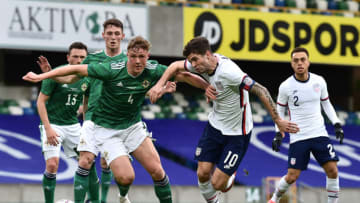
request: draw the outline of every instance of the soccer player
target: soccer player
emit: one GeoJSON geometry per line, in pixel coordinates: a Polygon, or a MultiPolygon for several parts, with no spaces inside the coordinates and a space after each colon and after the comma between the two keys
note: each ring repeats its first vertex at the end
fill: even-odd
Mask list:
{"type": "Polygon", "coordinates": [[[282,132],[287,131],[295,133],[298,131],[296,124],[281,119],[277,113],[275,104],[266,88],[253,80],[246,74],[232,61],[228,58],[219,54],[212,54],[209,43],[207,39],[203,37],[196,37],[189,42],[182,51],[187,60],[172,63],[155,86],[149,92],[151,101],[154,102],[159,98],[161,92],[161,88],[170,77],[179,72],[186,71],[194,72],[200,74],[211,84],[206,90],[206,95],[214,99],[213,109],[209,115],[209,121],[198,144],[194,157],[198,160],[198,167],[197,171],[199,188],[207,203],[218,203],[218,191],[227,192],[232,185],[235,178],[235,174],[238,167],[247,150],[253,125],[250,105],[249,100],[249,92],[256,94],[263,103],[282,132]]]}
{"type": "MultiPolygon", "coordinates": [[[[336,137],[340,139],[340,144],[343,142],[344,134],[340,122],[330,101],[325,80],[320,76],[309,72],[309,53],[305,48],[297,47],[291,53],[291,64],[294,74],[284,81],[279,88],[279,93],[277,101],[277,108],[281,117],[284,117],[286,108],[288,108],[291,120],[298,124],[300,130],[297,134],[290,133],[290,145],[288,157],[288,170],[286,175],[282,177],[269,203],[276,203],[287,190],[298,178],[302,170],[306,170],[310,159],[310,152],[313,154],[317,161],[323,168],[327,176],[326,187],[328,194],[328,203],[337,203],[340,188],[339,183],[337,163],[339,159],[331,142],[325,128],[324,121],[321,111],[321,106],[335,128],[336,137]]],[[[272,144],[274,150],[279,152],[283,136],[277,132],[272,144]]]]}
{"type": "MultiPolygon", "coordinates": [[[[60,148],[62,146],[67,157],[77,157],[77,153],[76,148],[80,139],[80,133],[81,127],[77,118],[77,111],[81,102],[82,102],[83,96],[88,86],[88,81],[85,79],[80,80],[72,84],[61,84],[49,79],[48,79],[43,81],[37,101],[38,112],[41,120],[40,128],[43,154],[46,162],[46,167],[43,178],[43,189],[46,203],[53,203],[56,184],[56,174],[58,169],[59,163],[60,148]]],[[[67,57],[68,63],[72,65],[79,64],[84,60],[87,55],[87,46],[79,42],[75,42],[70,45],[67,57]]]]}
{"type": "MultiPolygon", "coordinates": [[[[105,63],[121,59],[126,58],[126,54],[121,51],[120,43],[124,39],[123,26],[122,22],[117,19],[114,18],[106,20],[103,24],[103,30],[102,36],[105,42],[105,50],[98,51],[94,53],[89,54],[82,63],[85,64],[92,64],[105,63]]],[[[97,102],[101,94],[103,81],[98,79],[89,77],[89,87],[84,97],[83,107],[85,114],[83,126],[84,131],[90,132],[94,125],[91,118],[97,106],[97,102]]],[[[112,176],[110,168],[106,163],[105,159],[101,157],[101,166],[102,170],[101,179],[101,203],[106,203],[107,195],[111,182],[112,176]]],[[[90,174],[90,191],[97,191],[99,186],[97,182],[98,178],[96,172],[95,164],[93,164],[90,174]]],[[[71,83],[79,79],[78,75],[69,75],[71,76],[59,77],[54,78],[56,81],[64,83],[71,83]]],[[[46,59],[47,58],[43,58],[39,58],[43,65],[39,64],[43,72],[47,72],[51,70],[46,59]]],[[[91,194],[89,199],[93,201],[100,197],[91,197],[91,194]]],[[[119,198],[125,201],[124,196],[119,198]]],[[[129,190],[125,187],[125,191],[129,190]]],[[[94,192],[90,193],[94,195],[94,192]]]]}
{"type": "MultiPolygon", "coordinates": [[[[154,61],[148,61],[150,45],[148,41],[141,37],[136,37],[129,42],[127,55],[127,59],[121,59],[116,62],[84,65],[68,66],[38,75],[31,72],[22,78],[32,82],[38,82],[44,79],[59,76],[74,74],[96,78],[103,80],[103,88],[94,113],[91,119],[94,123],[93,132],[85,133],[81,135],[80,143],[78,149],[80,153],[79,167],[76,173],[74,187],[76,193],[83,191],[81,195],[75,196],[75,202],[82,202],[88,185],[88,173],[95,156],[100,152],[104,154],[104,158],[114,174],[115,180],[120,190],[122,197],[127,197],[124,187],[128,189],[135,177],[134,171],[128,156],[130,154],[139,161],[151,176],[154,182],[154,187],[156,195],[161,203],[172,203],[172,198],[169,179],[161,165],[160,158],[150,138],[145,125],[141,120],[141,106],[145,98],[147,92],[159,79],[167,67],[154,61]]],[[[196,75],[179,73],[174,77],[178,81],[184,81],[206,90],[208,83],[196,75]]],[[[170,89],[162,86],[162,94],[166,92],[170,89]]]]}

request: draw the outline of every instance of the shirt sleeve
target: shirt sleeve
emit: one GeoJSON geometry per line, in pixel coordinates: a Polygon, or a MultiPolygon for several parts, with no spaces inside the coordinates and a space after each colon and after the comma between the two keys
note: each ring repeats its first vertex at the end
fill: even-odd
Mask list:
{"type": "Polygon", "coordinates": [[[286,85],[283,83],[282,83],[279,88],[279,92],[277,100],[277,104],[284,107],[287,107],[288,103],[288,95],[286,93],[286,85]]]}
{"type": "Polygon", "coordinates": [[[52,93],[56,87],[57,83],[54,80],[50,79],[45,79],[47,80],[43,80],[41,87],[41,93],[42,93],[48,96],[51,96],[52,93]]]}
{"type": "Polygon", "coordinates": [[[224,74],[223,78],[222,78],[225,84],[223,85],[231,86],[235,86],[240,88],[241,91],[243,89],[249,91],[255,83],[255,81],[245,73],[238,67],[237,66],[235,67],[227,66],[230,68],[224,74]]]}
{"type": "Polygon", "coordinates": [[[184,63],[184,66],[185,70],[190,71],[188,72],[193,72],[197,73],[189,61],[186,59],[184,63]]]}
{"type": "Polygon", "coordinates": [[[88,67],[88,73],[89,77],[91,77],[102,80],[107,80],[111,79],[113,75],[112,73],[111,64],[107,63],[102,63],[100,64],[89,64],[88,67]]]}
{"type": "Polygon", "coordinates": [[[322,102],[323,101],[330,99],[329,98],[328,92],[327,88],[327,85],[324,79],[321,77],[321,97],[320,97],[322,102]]]}

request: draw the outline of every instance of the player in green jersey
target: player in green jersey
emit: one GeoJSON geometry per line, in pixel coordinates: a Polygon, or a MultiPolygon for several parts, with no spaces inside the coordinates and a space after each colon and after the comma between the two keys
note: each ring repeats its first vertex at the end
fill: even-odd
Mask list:
{"type": "MultiPolygon", "coordinates": [[[[76,157],[77,155],[76,148],[80,139],[80,133],[81,127],[77,118],[77,111],[82,100],[84,93],[88,87],[88,83],[87,79],[83,79],[71,84],[61,84],[50,79],[48,79],[43,81],[37,101],[38,112],[41,120],[40,128],[43,154],[46,161],[46,167],[43,178],[43,189],[46,203],[53,203],[56,183],[56,175],[59,163],[60,147],[62,146],[67,157],[76,157]]],[[[83,44],[79,42],[75,42],[70,45],[67,57],[68,63],[72,65],[81,63],[87,55],[87,47],[83,44]]]]}
{"type": "MultiPolygon", "coordinates": [[[[88,55],[82,63],[85,64],[92,64],[105,63],[118,60],[126,57],[125,53],[121,51],[120,43],[124,39],[123,26],[122,22],[117,19],[114,18],[106,20],[103,24],[104,32],[101,34],[105,42],[105,50],[97,51],[88,55]]],[[[86,92],[83,104],[83,110],[85,114],[83,126],[83,130],[90,132],[94,125],[91,119],[97,105],[97,102],[100,96],[102,88],[102,80],[94,78],[88,77],[89,83],[89,87],[86,92]]],[[[101,179],[101,203],[106,203],[107,196],[112,177],[111,171],[104,158],[101,158],[101,165],[102,170],[101,179]]],[[[94,192],[99,190],[98,179],[96,172],[95,164],[93,164],[89,175],[90,182],[89,189],[91,194],[97,194],[94,192]]],[[[53,78],[58,82],[65,83],[72,83],[80,79],[77,75],[71,75],[69,76],[53,78]]],[[[39,57],[39,65],[44,73],[51,70],[49,63],[45,57],[39,57]]],[[[94,195],[89,198],[92,201],[100,197],[94,195]]],[[[120,197],[121,201],[125,203],[125,199],[120,197]]]]}
{"type": "MultiPolygon", "coordinates": [[[[148,41],[141,37],[136,37],[129,42],[127,54],[128,58],[117,62],[98,64],[68,66],[38,75],[31,72],[22,78],[32,82],[38,82],[44,79],[59,76],[74,74],[96,78],[103,80],[103,87],[101,95],[98,101],[98,105],[91,119],[95,124],[93,129],[94,133],[90,133],[85,136],[82,135],[78,149],[81,153],[76,177],[75,188],[87,188],[88,180],[87,182],[86,171],[90,168],[92,161],[99,152],[102,152],[114,175],[119,188],[128,187],[133,181],[135,176],[133,168],[127,156],[129,153],[138,160],[151,176],[154,181],[155,192],[161,203],[168,203],[172,202],[171,192],[169,180],[161,164],[159,155],[148,135],[146,127],[141,120],[141,106],[145,98],[147,92],[160,78],[167,67],[154,61],[148,61],[150,45],[148,41]]],[[[205,90],[208,85],[201,77],[188,73],[180,73],[175,76],[175,80],[187,82],[205,90]]],[[[122,196],[126,196],[126,193],[121,190],[122,196]]],[[[76,202],[81,202],[81,199],[76,199],[76,202]]]]}

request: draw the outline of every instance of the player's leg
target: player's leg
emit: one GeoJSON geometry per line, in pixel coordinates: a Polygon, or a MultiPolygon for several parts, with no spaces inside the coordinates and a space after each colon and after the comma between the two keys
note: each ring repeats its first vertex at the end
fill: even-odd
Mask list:
{"type": "Polygon", "coordinates": [[[241,162],[247,151],[251,136],[251,132],[246,135],[232,136],[228,136],[222,135],[223,139],[224,145],[220,158],[220,159],[217,163],[217,167],[213,175],[212,179],[212,183],[213,187],[217,190],[221,190],[223,192],[227,192],[232,186],[235,180],[236,172],[241,162]]]}
{"type": "Polygon", "coordinates": [[[208,123],[203,132],[202,136],[199,141],[196,150],[195,154],[195,158],[198,162],[197,174],[198,178],[198,185],[201,193],[204,198],[207,202],[218,203],[218,193],[213,186],[212,181],[212,173],[214,169],[215,163],[219,162],[223,149],[224,137],[219,130],[215,129],[208,123]]]}
{"type": "Polygon", "coordinates": [[[108,166],[104,158],[102,156],[101,158],[101,166],[102,170],[101,175],[101,203],[106,203],[107,196],[110,185],[111,185],[112,175],[110,167],[108,166]]]}
{"type": "Polygon", "coordinates": [[[131,203],[127,196],[130,186],[135,178],[135,174],[133,168],[129,159],[129,150],[124,142],[127,142],[128,136],[130,137],[130,133],[126,130],[128,129],[122,130],[108,129],[104,128],[100,128],[102,137],[105,138],[103,143],[100,148],[102,156],[110,167],[112,172],[114,176],[115,181],[118,186],[120,194],[120,203],[131,203]]]}
{"type": "Polygon", "coordinates": [[[154,182],[154,187],[156,195],[160,201],[160,203],[171,203],[172,199],[171,188],[168,176],[166,174],[161,164],[160,157],[153,144],[151,139],[145,135],[145,138],[141,144],[132,154],[141,164],[147,171],[151,176],[154,182]]]}
{"type": "Polygon", "coordinates": [[[99,189],[99,180],[96,169],[96,165],[95,161],[94,161],[90,169],[89,176],[89,184],[88,199],[91,203],[96,202],[100,202],[99,189]]]}
{"type": "Polygon", "coordinates": [[[280,179],[279,183],[274,192],[272,197],[269,202],[273,203],[278,202],[279,202],[282,196],[294,182],[298,179],[300,175],[302,170],[306,170],[310,159],[310,155],[312,143],[312,139],[300,141],[290,144],[290,145],[288,157],[288,169],[287,174],[280,179]]]}
{"type": "Polygon", "coordinates": [[[218,203],[218,194],[216,190],[213,186],[211,182],[211,178],[213,169],[215,165],[214,163],[198,161],[197,175],[198,177],[198,184],[200,191],[206,202],[214,203],[218,203]]]}
{"type": "MultiPolygon", "coordinates": [[[[52,146],[48,144],[47,139],[46,133],[45,129],[43,125],[40,125],[39,128],[40,128],[43,154],[46,164],[45,171],[43,177],[42,184],[44,195],[45,203],[52,203],[54,202],[54,198],[56,183],[56,174],[58,169],[61,144],[58,144],[57,146],[52,146]]],[[[62,132],[58,129],[57,130],[57,126],[51,125],[51,126],[56,133],[60,136],[62,136],[62,132]]],[[[62,137],[59,137],[58,140],[61,143],[62,141],[62,137]]]]}
{"type": "Polygon", "coordinates": [[[118,187],[120,194],[120,203],[130,203],[130,201],[128,197],[128,192],[130,187],[132,183],[135,178],[135,173],[132,166],[130,161],[127,155],[121,155],[116,158],[110,162],[110,167],[114,176],[115,181],[118,187]]]}
{"type": "MultiPolygon", "coordinates": [[[[51,157],[46,160],[46,169],[44,173],[42,183],[45,200],[45,203],[53,203],[54,201],[54,196],[56,184],[56,174],[58,169],[59,161],[59,157],[51,157]]],[[[52,156],[49,154],[49,150],[48,152],[44,152],[44,155],[47,156],[52,156]]]]}
{"type": "MultiPolygon", "coordinates": [[[[89,189],[90,172],[94,173],[95,168],[92,168],[96,156],[99,152],[98,143],[97,144],[96,134],[102,132],[98,132],[98,129],[95,129],[93,125],[84,125],[81,134],[79,143],[77,149],[80,153],[79,161],[79,165],[74,178],[74,198],[75,202],[84,202],[85,197],[86,193],[89,189]]],[[[96,198],[96,195],[91,195],[90,194],[91,198],[96,198]]],[[[98,201],[98,196],[97,199],[98,201]]]]}
{"type": "Polygon", "coordinates": [[[78,168],[75,173],[74,180],[74,199],[75,203],[83,203],[85,199],[86,193],[89,189],[89,174],[95,158],[95,154],[91,152],[87,151],[80,151],[79,164],[78,168]]]}
{"type": "Polygon", "coordinates": [[[339,192],[340,190],[338,174],[337,161],[339,161],[339,159],[331,142],[329,138],[327,137],[320,137],[315,139],[317,142],[313,144],[313,151],[312,151],[314,156],[318,162],[323,168],[327,176],[326,183],[326,187],[328,195],[328,203],[337,203],[339,198],[339,192]]]}
{"type": "Polygon", "coordinates": [[[329,161],[323,165],[323,167],[325,171],[327,176],[326,183],[326,187],[328,195],[328,203],[337,203],[339,198],[339,194],[340,190],[338,172],[337,163],[334,161],[329,161]]]}

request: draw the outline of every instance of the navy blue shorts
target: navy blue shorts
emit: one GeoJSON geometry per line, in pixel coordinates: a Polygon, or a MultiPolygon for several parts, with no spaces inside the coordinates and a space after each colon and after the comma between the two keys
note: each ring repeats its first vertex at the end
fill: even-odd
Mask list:
{"type": "Polygon", "coordinates": [[[204,130],[203,134],[198,143],[195,154],[195,159],[199,161],[206,162],[214,163],[219,169],[230,176],[237,170],[247,150],[251,135],[251,131],[248,135],[230,136],[225,136],[218,130],[213,127],[208,123],[204,130]]]}
{"type": "Polygon", "coordinates": [[[313,138],[296,142],[291,144],[290,145],[288,160],[288,168],[300,169],[301,170],[306,170],[310,159],[310,153],[311,151],[317,161],[322,167],[326,162],[331,161],[340,161],[336,153],[333,145],[328,137],[320,136],[322,137],[313,138]]]}

